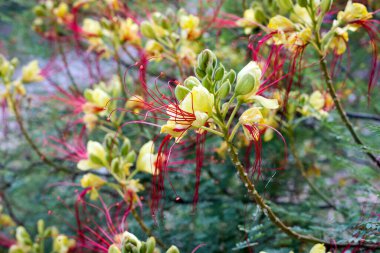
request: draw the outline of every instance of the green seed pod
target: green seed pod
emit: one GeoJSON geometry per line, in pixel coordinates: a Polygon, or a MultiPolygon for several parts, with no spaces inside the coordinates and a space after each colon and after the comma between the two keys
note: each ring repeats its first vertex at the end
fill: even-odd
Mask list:
{"type": "Polygon", "coordinates": [[[117,246],[113,244],[114,245],[111,245],[108,249],[108,253],[121,253],[121,252],[117,246]]]}
{"type": "Polygon", "coordinates": [[[204,71],[197,67],[196,69],[195,67],[195,71],[194,71],[197,77],[200,79],[204,78],[206,75],[205,71],[204,71]]]}
{"type": "Polygon", "coordinates": [[[176,97],[178,101],[182,101],[187,95],[190,91],[188,88],[182,85],[177,85],[175,89],[175,97],[176,97]]]}
{"type": "Polygon", "coordinates": [[[308,0],[298,0],[298,5],[300,5],[301,7],[305,7],[304,8],[308,6],[308,0]]]}
{"type": "Polygon", "coordinates": [[[214,80],[217,81],[222,80],[224,76],[225,71],[223,67],[221,65],[220,67],[216,69],[214,76],[214,80]]]}
{"type": "Polygon", "coordinates": [[[201,83],[198,78],[194,77],[195,76],[191,76],[187,78],[184,82],[184,86],[190,90],[192,90],[193,87],[201,85],[201,83]]]}
{"type": "Polygon", "coordinates": [[[327,13],[331,8],[333,0],[322,0],[321,3],[320,7],[322,12],[323,13],[327,13]]]}
{"type": "Polygon", "coordinates": [[[253,90],[256,85],[256,79],[253,75],[248,73],[239,79],[238,79],[235,90],[235,94],[236,96],[245,95],[249,93],[253,90]]]}
{"type": "Polygon", "coordinates": [[[156,35],[152,26],[149,21],[143,21],[140,26],[141,31],[142,35],[150,39],[152,39],[156,38],[156,35]]]}
{"type": "Polygon", "coordinates": [[[231,85],[228,79],[226,82],[224,82],[218,90],[217,92],[217,96],[218,96],[222,99],[226,97],[229,93],[231,89],[231,85]]]}
{"type": "Polygon", "coordinates": [[[126,156],[129,152],[131,148],[131,143],[129,139],[128,138],[124,138],[123,144],[121,148],[121,154],[122,156],[126,156]]]}
{"type": "Polygon", "coordinates": [[[180,253],[179,249],[175,246],[173,245],[165,252],[168,253],[180,253]]]}
{"type": "Polygon", "coordinates": [[[150,237],[150,239],[149,237],[146,243],[147,248],[146,253],[154,253],[155,245],[156,247],[156,241],[154,237],[150,237]]]}

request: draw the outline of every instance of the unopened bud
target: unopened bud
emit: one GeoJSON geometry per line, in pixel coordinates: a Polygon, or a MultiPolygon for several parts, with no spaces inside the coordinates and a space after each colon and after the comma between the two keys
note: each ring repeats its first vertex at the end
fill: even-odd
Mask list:
{"type": "Polygon", "coordinates": [[[121,253],[121,252],[118,247],[114,244],[112,245],[108,248],[108,253],[121,253]]]}
{"type": "Polygon", "coordinates": [[[334,1],[330,0],[322,0],[321,3],[320,7],[322,12],[322,13],[326,13],[331,9],[332,3],[334,1]]]}
{"type": "Polygon", "coordinates": [[[148,38],[152,39],[156,38],[156,35],[152,26],[148,21],[143,21],[140,26],[141,27],[141,31],[142,35],[148,38]]]}
{"type": "Polygon", "coordinates": [[[223,67],[222,66],[218,68],[215,72],[214,76],[214,80],[217,81],[222,80],[223,76],[224,76],[224,72],[225,72],[223,67]]]}
{"type": "Polygon", "coordinates": [[[293,8],[293,4],[291,0],[276,0],[278,6],[283,12],[287,12],[293,8]]]}
{"type": "Polygon", "coordinates": [[[254,88],[256,84],[256,80],[254,76],[251,74],[247,74],[245,75],[239,79],[238,78],[237,84],[235,90],[235,94],[236,96],[245,95],[251,92],[254,88]]]}
{"type": "Polygon", "coordinates": [[[129,139],[127,138],[125,138],[123,144],[121,148],[121,153],[124,157],[125,156],[128,154],[131,147],[131,143],[129,139]]]}
{"type": "Polygon", "coordinates": [[[154,237],[150,237],[150,239],[149,237],[146,243],[147,248],[146,253],[153,253],[155,248],[156,242],[155,238],[154,237]]]}
{"type": "Polygon", "coordinates": [[[227,81],[223,83],[219,89],[218,88],[217,94],[221,99],[226,98],[229,93],[231,89],[231,85],[228,79],[227,81]]]}
{"type": "Polygon", "coordinates": [[[202,79],[202,85],[208,90],[210,90],[212,85],[211,81],[206,75],[206,77],[202,79]]]}
{"type": "Polygon", "coordinates": [[[298,0],[298,5],[305,8],[308,6],[308,0],[298,0]]]}
{"type": "Polygon", "coordinates": [[[197,67],[195,69],[195,73],[198,78],[201,79],[205,77],[206,76],[206,72],[197,67]]]}
{"type": "Polygon", "coordinates": [[[125,159],[126,162],[130,163],[134,163],[136,159],[136,152],[132,150],[132,151],[129,152],[125,159]]]}
{"type": "Polygon", "coordinates": [[[166,252],[167,253],[180,253],[179,249],[175,246],[174,245],[170,247],[166,252]]]}
{"type": "Polygon", "coordinates": [[[207,66],[208,68],[210,66],[211,69],[214,69],[217,63],[217,60],[215,55],[211,50],[207,49],[204,49],[198,56],[197,62],[198,64],[198,68],[200,68],[202,70],[207,70],[207,66]]]}
{"type": "Polygon", "coordinates": [[[228,79],[231,85],[232,84],[235,82],[236,75],[236,72],[233,70],[231,70],[227,73],[226,77],[227,81],[228,79]]]}
{"type": "Polygon", "coordinates": [[[192,76],[188,77],[184,82],[184,86],[186,86],[190,91],[193,87],[201,85],[201,83],[196,77],[192,76]]]}

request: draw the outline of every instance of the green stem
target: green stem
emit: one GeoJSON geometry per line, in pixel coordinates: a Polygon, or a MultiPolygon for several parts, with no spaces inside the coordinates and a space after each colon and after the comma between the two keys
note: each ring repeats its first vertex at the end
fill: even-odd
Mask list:
{"type": "Polygon", "coordinates": [[[79,91],[78,85],[77,85],[73,76],[69,68],[69,65],[67,60],[66,55],[62,46],[61,43],[58,43],[58,49],[65,67],[66,72],[73,86],[76,91],[79,91]]]}
{"type": "Polygon", "coordinates": [[[240,107],[242,102],[240,101],[238,101],[238,102],[231,114],[226,126],[227,131],[228,130],[233,121],[234,118],[237,112],[240,107]]]}
{"type": "Polygon", "coordinates": [[[200,128],[207,131],[217,135],[221,137],[224,137],[224,134],[216,130],[209,128],[210,127],[201,126],[200,128]]]}

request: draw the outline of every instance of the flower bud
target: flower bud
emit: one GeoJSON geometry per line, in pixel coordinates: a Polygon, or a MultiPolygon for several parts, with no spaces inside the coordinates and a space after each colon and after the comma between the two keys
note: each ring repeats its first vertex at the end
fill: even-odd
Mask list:
{"type": "Polygon", "coordinates": [[[188,77],[184,82],[184,86],[185,86],[189,89],[191,90],[193,87],[201,85],[201,83],[196,77],[192,76],[188,77]]]}
{"type": "Polygon", "coordinates": [[[148,38],[152,39],[156,38],[156,35],[152,26],[149,21],[143,21],[140,26],[141,31],[142,35],[148,38]]]}
{"type": "Polygon", "coordinates": [[[315,244],[310,251],[310,253],[324,253],[326,252],[326,248],[325,248],[324,244],[315,244]]]}
{"type": "Polygon", "coordinates": [[[217,60],[215,55],[211,50],[207,49],[204,49],[198,56],[197,62],[198,64],[198,68],[200,68],[202,70],[207,70],[207,66],[208,68],[210,66],[211,69],[214,69],[217,63],[217,60]]]}
{"type": "Polygon", "coordinates": [[[276,0],[278,6],[283,12],[287,12],[293,8],[293,4],[291,0],[276,0]]]}
{"type": "Polygon", "coordinates": [[[205,77],[206,73],[206,72],[197,67],[195,69],[195,73],[198,78],[201,79],[205,77]]]}
{"type": "Polygon", "coordinates": [[[236,77],[236,73],[235,71],[231,69],[225,76],[225,79],[228,80],[229,80],[230,84],[234,84],[236,77]]]}
{"type": "Polygon", "coordinates": [[[222,99],[226,97],[229,93],[231,89],[231,85],[229,81],[230,80],[228,80],[224,82],[218,90],[217,92],[217,96],[220,96],[218,97],[222,99]]]}
{"type": "Polygon", "coordinates": [[[39,221],[38,219],[37,226],[37,230],[40,235],[42,235],[44,231],[44,226],[45,228],[44,224],[45,225],[43,220],[41,218],[39,221]]]}
{"type": "Polygon", "coordinates": [[[321,3],[320,7],[322,12],[322,13],[326,13],[331,9],[332,3],[334,1],[330,0],[322,0],[321,3]]]}
{"type": "Polygon", "coordinates": [[[31,245],[32,243],[32,241],[29,234],[24,227],[20,226],[16,228],[16,238],[17,242],[23,245],[31,245]]]}
{"type": "Polygon", "coordinates": [[[126,156],[128,154],[131,147],[131,143],[129,139],[127,138],[125,138],[123,144],[121,148],[121,154],[122,156],[126,156]]]}
{"type": "Polygon", "coordinates": [[[146,242],[147,250],[146,248],[146,253],[153,253],[155,248],[156,242],[156,241],[154,237],[150,237],[146,242]]]}
{"type": "Polygon", "coordinates": [[[129,163],[134,163],[134,162],[136,159],[136,152],[132,150],[132,151],[128,153],[125,159],[126,162],[129,163]]]}
{"type": "Polygon", "coordinates": [[[245,95],[249,93],[254,89],[256,85],[256,81],[255,77],[251,74],[247,74],[242,77],[243,78],[238,79],[237,84],[235,90],[235,94],[236,96],[245,95]]]}
{"type": "Polygon", "coordinates": [[[207,76],[203,78],[202,81],[202,85],[208,90],[210,90],[212,85],[211,81],[207,76]]]}
{"type": "Polygon", "coordinates": [[[308,6],[308,0],[298,0],[298,5],[305,8],[306,7],[308,6]]]}
{"type": "Polygon", "coordinates": [[[180,253],[179,249],[175,246],[173,245],[165,252],[168,253],[180,253]]]}
{"type": "Polygon", "coordinates": [[[237,82],[235,90],[235,94],[238,96],[241,95],[245,95],[257,89],[258,89],[259,84],[261,76],[261,70],[257,63],[253,61],[251,61],[238,73],[237,78],[237,82]]]}
{"type": "Polygon", "coordinates": [[[222,80],[222,79],[224,76],[225,71],[223,67],[222,66],[218,68],[217,69],[215,72],[214,76],[214,80],[217,81],[222,80]]]}
{"type": "Polygon", "coordinates": [[[45,9],[40,5],[38,5],[34,7],[33,10],[34,14],[38,17],[42,17],[45,16],[45,9]]]}
{"type": "Polygon", "coordinates": [[[121,252],[118,247],[114,244],[112,244],[108,249],[108,253],[121,253],[121,252]]]}
{"type": "Polygon", "coordinates": [[[178,101],[182,101],[190,91],[188,88],[182,85],[177,85],[175,89],[175,97],[176,97],[178,101]]]}
{"type": "Polygon", "coordinates": [[[107,149],[108,150],[112,149],[113,147],[118,146],[119,140],[116,138],[115,138],[114,134],[110,133],[108,133],[104,138],[103,145],[104,143],[104,145],[107,149]]]}

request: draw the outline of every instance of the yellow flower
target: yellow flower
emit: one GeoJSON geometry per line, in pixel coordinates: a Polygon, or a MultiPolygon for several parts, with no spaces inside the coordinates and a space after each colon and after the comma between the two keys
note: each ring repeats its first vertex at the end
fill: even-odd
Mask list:
{"type": "Polygon", "coordinates": [[[311,249],[309,253],[326,253],[326,249],[324,245],[322,244],[315,244],[311,249]]]}
{"type": "Polygon", "coordinates": [[[344,11],[340,11],[337,16],[338,20],[347,23],[352,22],[358,20],[367,20],[372,18],[372,14],[368,12],[366,6],[362,4],[358,3],[352,3],[352,1],[348,1],[348,2],[344,11]]]}
{"type": "Polygon", "coordinates": [[[180,18],[180,27],[183,29],[188,30],[192,30],[198,27],[199,23],[199,18],[195,16],[190,14],[191,15],[182,15],[180,18]]]}
{"type": "Polygon", "coordinates": [[[71,250],[70,249],[74,247],[76,243],[74,239],[70,239],[68,236],[64,235],[58,235],[54,240],[53,244],[53,248],[54,252],[59,253],[67,253],[71,250]]]}
{"type": "Polygon", "coordinates": [[[336,30],[335,35],[332,39],[329,45],[330,48],[335,51],[336,54],[339,55],[343,54],[346,51],[347,45],[346,45],[349,39],[348,36],[348,32],[344,29],[338,27],[336,30]]]}
{"type": "Polygon", "coordinates": [[[243,112],[239,119],[239,123],[243,126],[244,135],[245,135],[247,139],[257,141],[259,138],[259,134],[258,130],[256,133],[256,131],[252,134],[245,126],[245,125],[249,125],[260,124],[264,123],[264,118],[260,110],[262,108],[257,107],[253,107],[243,112]]]}
{"type": "Polygon", "coordinates": [[[306,8],[299,6],[301,5],[295,4],[292,12],[290,16],[290,19],[297,23],[300,23],[306,25],[310,27],[312,26],[312,20],[306,8]]]}
{"type": "Polygon", "coordinates": [[[268,26],[268,28],[274,31],[279,31],[277,30],[284,31],[291,31],[295,29],[295,27],[292,21],[285,17],[280,15],[276,15],[270,19],[268,26]]]}
{"type": "Polygon", "coordinates": [[[68,14],[69,8],[67,4],[63,2],[61,2],[53,11],[54,15],[58,18],[61,19],[63,18],[68,14]]]}
{"type": "Polygon", "coordinates": [[[291,33],[287,41],[288,41],[287,46],[292,49],[292,48],[296,48],[298,46],[303,46],[307,44],[310,40],[312,33],[310,28],[306,28],[299,32],[295,32],[291,33]]]}
{"type": "Polygon", "coordinates": [[[110,6],[115,10],[119,10],[120,7],[119,0],[106,0],[106,3],[110,6]]]}
{"type": "Polygon", "coordinates": [[[88,92],[90,96],[91,100],[91,102],[95,104],[96,106],[100,108],[104,108],[110,100],[110,96],[102,89],[100,88],[97,88],[93,89],[89,89],[88,92]]]}
{"type": "Polygon", "coordinates": [[[309,102],[312,107],[316,110],[320,110],[324,107],[325,101],[323,94],[319,91],[315,91],[310,95],[309,100],[309,102]]]}
{"type": "Polygon", "coordinates": [[[139,171],[148,173],[152,174],[157,173],[155,164],[157,159],[157,154],[154,154],[154,145],[153,141],[149,141],[142,146],[139,152],[139,153],[136,164],[136,169],[139,171]]]}
{"type": "Polygon", "coordinates": [[[133,22],[133,21],[131,18],[127,18],[127,20],[122,20],[120,25],[119,32],[119,39],[122,41],[127,41],[138,46],[141,42],[138,32],[139,32],[139,28],[137,24],[133,22]]]}
{"type": "Polygon", "coordinates": [[[83,117],[83,121],[86,126],[86,130],[87,129],[90,131],[92,131],[95,127],[98,120],[98,118],[95,114],[91,113],[85,113],[85,115],[83,117]]]}
{"type": "Polygon", "coordinates": [[[127,201],[131,200],[134,202],[139,200],[139,198],[137,194],[139,191],[144,190],[144,186],[141,184],[140,184],[139,180],[131,179],[127,181],[125,186],[127,191],[129,194],[126,195],[127,201]]]}
{"type": "Polygon", "coordinates": [[[103,146],[98,142],[93,141],[89,141],[87,144],[87,154],[88,158],[87,159],[83,159],[78,162],[77,167],[81,170],[98,169],[103,167],[107,165],[108,164],[106,158],[106,152],[103,146]]]}
{"type": "Polygon", "coordinates": [[[100,36],[101,34],[102,29],[101,26],[99,22],[93,19],[87,18],[85,18],[83,22],[83,24],[82,28],[84,32],[91,36],[100,36]]]}
{"type": "Polygon", "coordinates": [[[38,82],[39,82],[45,79],[44,78],[41,74],[41,71],[39,67],[38,62],[37,60],[34,60],[27,65],[22,68],[22,76],[21,81],[25,83],[38,82]]]}
{"type": "Polygon", "coordinates": [[[145,46],[145,49],[147,53],[149,56],[153,57],[153,60],[160,61],[162,58],[161,53],[162,53],[164,49],[163,46],[154,40],[148,40],[145,46]]]}
{"type": "Polygon", "coordinates": [[[239,19],[236,23],[238,26],[246,28],[244,30],[245,34],[249,34],[251,33],[253,28],[257,27],[257,23],[258,23],[255,17],[255,10],[251,8],[244,11],[243,18],[239,19]]]}
{"type": "Polygon", "coordinates": [[[206,88],[200,85],[201,86],[196,86],[192,88],[192,89],[181,102],[179,107],[183,110],[187,112],[192,113],[199,112],[207,114],[209,116],[213,115],[212,114],[213,107],[214,103],[214,95],[209,92],[206,88]]]}
{"type": "Polygon", "coordinates": [[[96,175],[91,173],[86,173],[82,178],[80,182],[81,182],[81,186],[84,188],[92,187],[96,188],[100,188],[102,186],[106,183],[106,181],[100,177],[96,175]]]}
{"type": "Polygon", "coordinates": [[[139,113],[140,109],[142,109],[144,105],[144,101],[143,97],[142,97],[138,95],[135,95],[128,99],[125,105],[126,108],[130,110],[133,110],[134,113],[139,113]]]}

